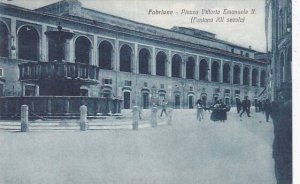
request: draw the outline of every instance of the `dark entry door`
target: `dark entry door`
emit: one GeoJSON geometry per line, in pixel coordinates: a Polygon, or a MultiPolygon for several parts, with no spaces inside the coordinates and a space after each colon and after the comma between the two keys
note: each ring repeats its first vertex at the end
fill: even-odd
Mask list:
{"type": "Polygon", "coordinates": [[[189,101],[189,109],[193,109],[194,107],[194,97],[192,96],[190,96],[188,97],[189,101]]]}
{"type": "Polygon", "coordinates": [[[130,92],[124,92],[124,109],[130,109],[130,92]]]}
{"type": "Polygon", "coordinates": [[[148,109],[149,105],[149,94],[147,93],[143,93],[143,107],[144,109],[148,109]]]}

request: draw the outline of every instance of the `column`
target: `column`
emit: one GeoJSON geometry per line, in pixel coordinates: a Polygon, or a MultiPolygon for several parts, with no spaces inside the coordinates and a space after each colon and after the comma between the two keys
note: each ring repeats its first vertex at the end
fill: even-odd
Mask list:
{"type": "Polygon", "coordinates": [[[220,65],[220,75],[219,79],[222,84],[223,82],[223,60],[221,60],[220,65]]]}
{"type": "Polygon", "coordinates": [[[74,63],[75,61],[75,51],[74,40],[72,39],[68,40],[67,41],[67,47],[68,47],[67,51],[68,49],[67,54],[67,58],[68,62],[74,63]]]}
{"type": "Polygon", "coordinates": [[[208,80],[210,83],[211,79],[211,62],[212,64],[211,59],[210,57],[208,60],[208,73],[207,71],[208,75],[208,80]]]}
{"type": "Polygon", "coordinates": [[[199,64],[200,60],[199,56],[196,56],[195,70],[195,80],[199,80],[199,64]]]}
{"type": "Polygon", "coordinates": [[[117,38],[115,41],[115,66],[114,67],[115,71],[119,71],[119,64],[120,60],[118,59],[120,59],[119,54],[119,41],[117,38]]]}
{"type": "Polygon", "coordinates": [[[240,84],[243,85],[243,77],[244,65],[242,63],[241,67],[240,78],[240,84]]]}
{"type": "Polygon", "coordinates": [[[186,77],[186,61],[187,63],[186,58],[184,55],[181,65],[181,77],[185,79],[186,77]]]}
{"type": "Polygon", "coordinates": [[[47,34],[43,34],[47,31],[47,26],[43,24],[42,27],[42,31],[41,46],[42,44],[40,51],[41,51],[40,60],[43,61],[48,61],[48,41],[46,35],[47,34]]]}
{"type": "Polygon", "coordinates": [[[231,63],[230,68],[230,83],[233,84],[234,78],[234,63],[231,63]]]}
{"type": "Polygon", "coordinates": [[[260,87],[261,87],[261,67],[259,67],[258,70],[258,77],[257,82],[258,82],[257,86],[260,87]]]}
{"type": "Polygon", "coordinates": [[[156,75],[156,57],[155,52],[155,48],[153,45],[152,49],[152,53],[151,68],[151,73],[152,75],[156,75]]]}
{"type": "Polygon", "coordinates": [[[172,58],[171,51],[171,50],[168,51],[168,55],[167,70],[167,75],[168,77],[172,77],[172,60],[171,56],[172,58]]]}
{"type": "Polygon", "coordinates": [[[254,85],[252,83],[252,72],[253,68],[251,64],[250,68],[249,77],[249,86],[250,86],[254,85]]]}
{"type": "Polygon", "coordinates": [[[10,56],[12,59],[16,59],[17,57],[17,53],[16,53],[18,49],[17,50],[18,45],[16,44],[17,42],[16,43],[17,38],[16,29],[16,20],[17,19],[13,18],[11,20],[11,28],[10,26],[11,34],[11,47],[14,46],[15,48],[15,50],[14,51],[10,49],[9,48],[10,52],[10,56]]]}
{"type": "Polygon", "coordinates": [[[139,72],[139,59],[138,54],[139,56],[138,49],[138,44],[136,43],[134,43],[134,54],[133,63],[134,61],[133,68],[133,73],[134,73],[138,74],[139,72]]]}
{"type": "Polygon", "coordinates": [[[98,66],[98,43],[97,39],[98,40],[96,35],[94,35],[93,38],[93,54],[92,61],[92,65],[97,66],[98,66]]]}

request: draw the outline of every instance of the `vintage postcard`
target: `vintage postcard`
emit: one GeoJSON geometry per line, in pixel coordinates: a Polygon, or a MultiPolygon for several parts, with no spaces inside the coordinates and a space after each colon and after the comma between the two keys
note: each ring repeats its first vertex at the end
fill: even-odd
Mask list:
{"type": "MultiPolygon", "coordinates": [[[[56,184],[98,183],[113,184],[123,183],[192,184],[293,184],[292,106],[292,69],[293,52],[292,37],[294,32],[292,0],[95,0],[0,0],[0,184],[37,184],[41,183],[56,184]]],[[[294,160],[299,156],[294,153],[294,160]]]]}

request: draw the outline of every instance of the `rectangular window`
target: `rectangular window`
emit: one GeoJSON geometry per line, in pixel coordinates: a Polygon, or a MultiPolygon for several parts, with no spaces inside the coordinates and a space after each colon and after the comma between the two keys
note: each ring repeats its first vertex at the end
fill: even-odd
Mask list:
{"type": "Polygon", "coordinates": [[[230,89],[225,89],[225,93],[230,94],[230,89]]]}
{"type": "Polygon", "coordinates": [[[159,85],[161,86],[161,89],[164,89],[164,84],[159,85]]]}
{"type": "Polygon", "coordinates": [[[103,84],[112,84],[112,79],[103,79],[103,84]]]}
{"type": "Polygon", "coordinates": [[[144,82],[144,87],[148,87],[148,83],[146,82],[144,82]]]}
{"type": "Polygon", "coordinates": [[[232,47],[231,52],[232,53],[234,53],[234,49],[232,47]]]}
{"type": "Polygon", "coordinates": [[[246,53],[245,56],[248,57],[249,57],[249,53],[246,53]]]}
{"type": "Polygon", "coordinates": [[[0,77],[3,77],[4,75],[3,70],[4,69],[0,68],[0,77]]]}
{"type": "Polygon", "coordinates": [[[125,86],[131,86],[132,84],[132,82],[128,80],[125,80],[125,86]]]}
{"type": "Polygon", "coordinates": [[[243,51],[240,51],[240,54],[243,55],[243,51]]]}
{"type": "Polygon", "coordinates": [[[2,84],[0,84],[0,96],[3,96],[4,95],[3,90],[4,92],[4,85],[2,84]]]}
{"type": "Polygon", "coordinates": [[[190,91],[193,91],[193,86],[190,86],[190,91]]]}
{"type": "Polygon", "coordinates": [[[220,88],[215,88],[215,93],[219,93],[220,92],[220,88]]]}
{"type": "Polygon", "coordinates": [[[235,90],[235,94],[240,94],[240,90],[235,90]]]}

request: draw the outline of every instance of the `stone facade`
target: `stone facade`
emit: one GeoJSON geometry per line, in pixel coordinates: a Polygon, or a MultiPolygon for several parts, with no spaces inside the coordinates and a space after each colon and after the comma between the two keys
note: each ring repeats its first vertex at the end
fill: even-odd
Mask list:
{"type": "Polygon", "coordinates": [[[58,24],[62,25],[64,30],[72,31],[75,35],[64,47],[65,61],[72,63],[76,62],[100,67],[98,85],[81,85],[82,95],[94,97],[105,96],[117,97],[123,99],[123,108],[131,108],[133,104],[137,104],[144,108],[148,108],[154,103],[159,104],[164,99],[168,99],[170,106],[177,108],[194,108],[196,100],[200,98],[204,99],[208,105],[212,103],[217,99],[223,99],[226,103],[234,105],[237,98],[241,99],[247,95],[252,101],[263,96],[267,82],[267,62],[262,59],[257,59],[256,55],[262,54],[250,48],[245,48],[217,39],[214,34],[199,30],[180,27],[175,27],[169,30],[133,21],[84,8],[78,0],[64,0],[59,3],[52,4],[35,10],[31,10],[0,3],[0,21],[2,42],[0,62],[0,67],[3,73],[0,79],[4,96],[39,96],[39,86],[34,83],[19,82],[19,72],[18,64],[30,61],[43,62],[52,62],[54,45],[49,41],[44,33],[50,30],[55,30],[58,24]]]}

